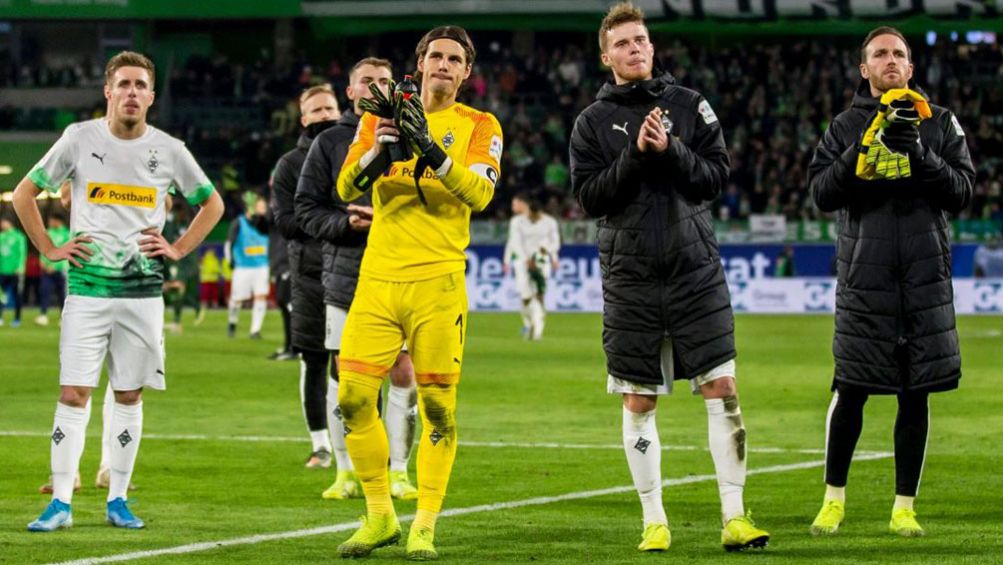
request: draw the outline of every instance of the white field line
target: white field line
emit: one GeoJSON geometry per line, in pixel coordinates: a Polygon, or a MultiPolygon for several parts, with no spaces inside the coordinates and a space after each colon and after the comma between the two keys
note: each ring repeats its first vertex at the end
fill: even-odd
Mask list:
{"type": "MultiPolygon", "coordinates": [[[[55,565],[90,565],[150,558],[165,555],[177,555],[193,553],[231,546],[252,545],[270,541],[290,539],[334,533],[355,529],[360,525],[356,522],[347,522],[328,526],[248,536],[223,540],[196,543],[172,547],[61,562],[55,565]]],[[[443,517],[457,516],[543,505],[567,501],[591,498],[634,491],[635,487],[631,485],[568,493],[562,495],[537,497],[526,499],[444,510],[439,516],[443,517]]],[[[824,459],[804,462],[764,467],[748,471],[748,475],[779,473],[820,467],[824,466],[824,459]]],[[[715,480],[716,475],[695,475],[685,477],[663,480],[663,486],[670,487],[715,480]]],[[[855,457],[856,461],[874,460],[891,457],[893,453],[877,452],[855,457]]],[[[413,520],[413,514],[399,517],[402,524],[413,520]]]]}
{"type": "MultiPolygon", "coordinates": [[[[182,441],[256,442],[289,443],[310,443],[309,437],[243,435],[227,436],[216,436],[197,434],[168,434],[144,433],[142,439],[182,441]]],[[[459,445],[469,447],[498,448],[557,449],[602,450],[619,450],[624,448],[619,444],[588,444],[544,442],[459,441],[459,445]]],[[[750,447],[749,453],[791,453],[817,455],[826,453],[824,449],[817,448],[750,447]]],[[[0,437],[49,437],[51,433],[31,431],[0,431],[0,437]]],[[[707,446],[663,445],[662,451],[707,451],[707,446]]],[[[859,455],[870,455],[882,452],[877,451],[857,450],[859,455]]],[[[90,434],[89,437],[100,437],[95,434],[90,434]]]]}

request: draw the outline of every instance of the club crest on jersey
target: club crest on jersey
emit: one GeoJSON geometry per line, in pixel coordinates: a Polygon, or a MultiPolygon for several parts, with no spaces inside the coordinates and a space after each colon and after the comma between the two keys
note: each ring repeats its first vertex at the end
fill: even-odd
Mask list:
{"type": "Polygon", "coordinates": [[[155,173],[156,169],[160,166],[156,156],[158,150],[152,149],[149,151],[150,155],[148,160],[146,164],[151,174],[155,173]]]}
{"type": "Polygon", "coordinates": [[[455,140],[452,131],[448,131],[442,139],[444,149],[449,149],[455,140]]]}
{"type": "Polygon", "coordinates": [[[157,192],[155,188],[90,182],[87,187],[87,201],[94,204],[113,205],[148,208],[156,208],[157,192]]]}

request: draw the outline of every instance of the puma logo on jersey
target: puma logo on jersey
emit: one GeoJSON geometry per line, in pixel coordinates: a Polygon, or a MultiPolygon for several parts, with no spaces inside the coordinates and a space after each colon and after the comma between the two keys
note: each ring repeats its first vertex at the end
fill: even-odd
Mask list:
{"type": "Polygon", "coordinates": [[[629,137],[629,134],[626,128],[629,122],[625,121],[622,127],[617,124],[612,124],[612,130],[616,131],[620,131],[624,133],[625,135],[629,137]]]}
{"type": "Polygon", "coordinates": [[[99,155],[94,152],[92,152],[92,156],[100,161],[102,165],[104,164],[103,160],[105,157],[107,153],[100,155],[99,155]]]}

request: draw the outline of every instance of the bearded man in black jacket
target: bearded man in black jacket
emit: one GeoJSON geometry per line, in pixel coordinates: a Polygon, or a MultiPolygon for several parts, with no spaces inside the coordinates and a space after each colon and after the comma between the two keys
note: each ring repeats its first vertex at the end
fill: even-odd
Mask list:
{"type": "Polygon", "coordinates": [[[585,212],[598,219],[598,242],[604,299],[603,344],[607,359],[607,392],[623,396],[623,443],[629,467],[642,504],[644,527],[640,551],[663,551],[672,543],[661,498],[661,447],[655,421],[656,396],[670,393],[674,379],[689,379],[692,391],[705,397],[710,449],[717,474],[722,507],[722,544],[728,551],[766,546],[770,534],[754,526],[744,510],[743,493],[746,474],[746,434],[736,390],[733,312],[707,204],[718,196],[728,177],[729,160],[720,125],[709,103],[697,92],[676,85],[670,74],[653,70],[653,50],[641,11],[626,1],[611,8],[600,28],[599,39],[603,63],[611,68],[615,82],[604,84],[595,102],[577,118],[571,138],[570,159],[574,191],[585,212]]]}
{"type": "Polygon", "coordinates": [[[270,207],[274,227],[283,236],[288,251],[291,295],[288,309],[291,344],[294,351],[299,354],[301,367],[300,394],[312,446],[312,450],[305,463],[306,468],[329,468],[332,460],[332,446],[328,432],[326,397],[328,354],[324,345],[325,319],[323,313],[323,288],[321,282],[322,263],[321,242],[307,234],[299,227],[294,210],[294,199],[301,168],[312,142],[320,133],[334,125],[340,114],[334,93],[330,85],[325,84],[311,87],[303,91],[300,97],[301,124],[304,128],[295,148],[282,156],[277,163],[272,175],[270,207]]]}
{"type": "Polygon", "coordinates": [[[880,27],[868,34],[861,48],[861,82],[850,108],[835,117],[818,146],[809,168],[809,185],[816,205],[823,211],[838,213],[836,321],[833,348],[835,363],[832,400],[828,414],[825,482],[827,486],[823,506],[811,527],[813,535],[834,535],[844,517],[845,489],[851,458],[862,428],[863,408],[869,394],[896,394],[899,401],[894,433],[896,493],[889,530],[905,537],[925,535],[912,510],[924,462],[929,423],[928,393],[956,389],[961,375],[961,361],[953,301],[949,214],[957,214],[970,202],[975,174],[962,128],[952,112],[929,103],[933,115],[922,121],[888,122],[880,137],[887,151],[908,158],[908,176],[866,180],[858,164],[871,140],[862,137],[883,107],[879,99],[893,89],[912,89],[920,101],[923,93],[910,82],[914,71],[909,47],[901,33],[893,28],[880,27]]]}

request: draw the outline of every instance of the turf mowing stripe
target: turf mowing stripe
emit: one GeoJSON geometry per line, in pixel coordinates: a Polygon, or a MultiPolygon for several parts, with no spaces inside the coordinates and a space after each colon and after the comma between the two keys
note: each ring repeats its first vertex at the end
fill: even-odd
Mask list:
{"type": "MultiPolygon", "coordinates": [[[[360,524],[354,521],[334,525],[307,529],[256,535],[209,542],[203,542],[173,547],[61,562],[54,565],[92,565],[149,558],[165,555],[178,555],[205,551],[229,546],[252,545],[270,541],[290,539],[333,533],[355,529],[360,524]]],[[[520,500],[480,505],[446,510],[441,513],[441,517],[463,515],[543,505],[559,502],[583,499],[635,491],[635,487],[630,485],[602,489],[569,493],[555,496],[546,496],[520,500]]],[[[826,463],[823,459],[798,463],[771,466],[750,470],[746,475],[754,475],[786,472],[821,467],[826,463]]],[[[678,486],[707,481],[716,480],[716,475],[697,475],[664,480],[662,484],[667,487],[678,486]]],[[[893,457],[891,452],[876,452],[854,457],[855,462],[893,457]]],[[[415,515],[406,515],[399,518],[402,523],[412,521],[415,515]]]]}
{"type": "MultiPolygon", "coordinates": [[[[144,433],[143,439],[186,441],[256,442],[293,443],[309,443],[310,439],[306,437],[274,436],[213,436],[198,434],[168,434],[144,433]]],[[[459,446],[494,448],[523,448],[619,450],[623,448],[621,444],[568,444],[544,442],[531,443],[527,442],[494,442],[460,441],[459,446]]],[[[774,447],[753,447],[747,450],[751,453],[773,453],[824,454],[824,449],[807,448],[801,449],[774,447]]],[[[52,434],[48,432],[18,431],[0,431],[0,437],[48,437],[52,434]]],[[[707,446],[663,445],[662,451],[707,451],[707,446]]],[[[883,453],[878,451],[857,450],[858,454],[865,455],[883,453]]],[[[101,437],[95,434],[89,434],[88,437],[101,437]]]]}

